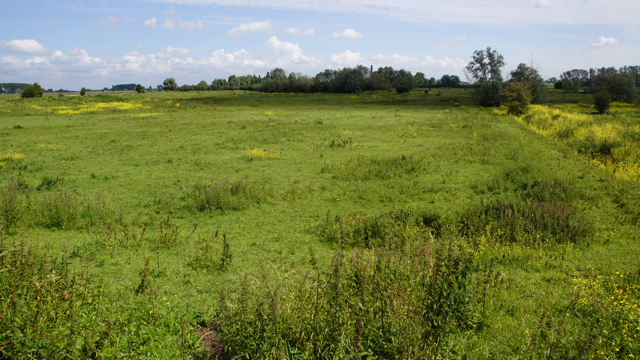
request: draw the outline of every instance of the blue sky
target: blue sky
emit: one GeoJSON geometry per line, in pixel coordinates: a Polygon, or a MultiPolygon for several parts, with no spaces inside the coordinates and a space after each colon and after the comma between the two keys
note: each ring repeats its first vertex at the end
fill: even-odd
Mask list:
{"type": "Polygon", "coordinates": [[[591,0],[341,0],[38,0],[3,0],[0,4],[0,82],[38,82],[45,88],[78,89],[82,87],[97,89],[120,83],[137,83],[154,86],[173,76],[181,86],[231,75],[263,74],[276,67],[312,75],[328,68],[334,69],[361,64],[401,68],[439,78],[445,74],[459,75],[464,81],[463,68],[469,61],[474,50],[491,47],[506,57],[505,74],[522,62],[535,64],[544,78],[559,76],[562,71],[579,68],[632,65],[640,65],[640,0],[603,1],[591,0]]]}

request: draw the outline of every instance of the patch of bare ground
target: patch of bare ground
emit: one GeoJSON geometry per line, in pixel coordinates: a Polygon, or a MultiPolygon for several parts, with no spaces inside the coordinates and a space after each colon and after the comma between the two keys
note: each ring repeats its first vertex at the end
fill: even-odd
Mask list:
{"type": "Polygon", "coordinates": [[[223,343],[222,339],[218,336],[216,331],[214,328],[214,322],[206,326],[197,328],[196,327],[195,336],[199,338],[198,343],[202,347],[207,350],[208,356],[204,359],[216,359],[220,357],[223,353],[223,343]]]}

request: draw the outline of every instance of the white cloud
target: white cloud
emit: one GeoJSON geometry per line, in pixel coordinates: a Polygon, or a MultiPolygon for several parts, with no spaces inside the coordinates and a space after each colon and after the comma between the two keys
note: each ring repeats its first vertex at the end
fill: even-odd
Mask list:
{"type": "Polygon", "coordinates": [[[282,34],[287,35],[311,36],[315,35],[315,30],[313,29],[306,29],[304,30],[293,27],[289,27],[282,31],[282,34]]]}
{"type": "Polygon", "coordinates": [[[208,63],[217,67],[230,68],[265,68],[266,64],[261,60],[254,60],[252,54],[243,49],[232,53],[225,53],[224,48],[216,51],[212,52],[212,56],[208,59],[208,63]]]}
{"type": "Polygon", "coordinates": [[[464,35],[463,36],[451,38],[447,39],[443,41],[443,44],[446,44],[454,42],[464,42],[467,40],[467,36],[465,35],[464,35]]]}
{"type": "Polygon", "coordinates": [[[446,57],[438,59],[432,56],[428,56],[422,60],[408,55],[404,55],[394,54],[390,56],[380,54],[370,58],[369,62],[376,68],[383,66],[391,66],[395,68],[401,68],[413,71],[420,71],[426,73],[439,73],[446,71],[453,74],[462,72],[462,70],[468,62],[459,58],[453,59],[446,57]]]}
{"type": "Polygon", "coordinates": [[[175,26],[175,20],[168,18],[166,18],[163,25],[162,24],[162,28],[169,29],[173,29],[175,26]]]}
{"type": "Polygon", "coordinates": [[[240,37],[249,34],[257,33],[267,31],[271,29],[272,27],[269,21],[263,21],[261,22],[254,22],[245,24],[241,24],[240,26],[232,28],[227,34],[228,37],[240,37]]]}
{"type": "Polygon", "coordinates": [[[144,21],[144,25],[150,27],[156,27],[157,19],[156,17],[153,17],[144,21]]]}
{"type": "Polygon", "coordinates": [[[206,46],[196,46],[196,50],[199,52],[204,52],[211,51],[212,49],[206,46]]]}
{"type": "Polygon", "coordinates": [[[594,47],[599,47],[607,45],[614,44],[618,42],[618,40],[612,37],[599,37],[596,42],[591,42],[591,46],[594,47]]]}
{"type": "Polygon", "coordinates": [[[112,28],[117,28],[120,23],[136,22],[135,18],[130,16],[122,17],[109,16],[105,16],[99,20],[100,23],[105,24],[111,24],[112,28]]]}
{"type": "Polygon", "coordinates": [[[188,57],[189,53],[189,50],[184,48],[178,47],[175,48],[168,46],[164,48],[156,55],[160,59],[172,59],[176,58],[180,59],[188,57]]]}
{"type": "Polygon", "coordinates": [[[536,3],[535,7],[547,7],[551,6],[551,4],[549,0],[538,0],[537,5],[536,3]]]}
{"type": "Polygon", "coordinates": [[[342,32],[335,32],[329,37],[332,39],[359,39],[363,37],[364,36],[362,33],[358,33],[356,30],[349,28],[347,29],[346,29],[342,32]]]}
{"type": "Polygon", "coordinates": [[[143,49],[144,48],[143,44],[139,44],[135,47],[138,49],[143,49]]]}
{"type": "Polygon", "coordinates": [[[299,65],[305,67],[311,67],[321,63],[316,59],[309,56],[305,56],[298,44],[284,41],[279,41],[276,36],[271,36],[265,43],[262,49],[261,56],[264,61],[272,67],[284,67],[288,65],[299,65]]]}
{"type": "Polygon", "coordinates": [[[20,54],[33,56],[44,55],[51,53],[41,44],[33,39],[28,39],[20,40],[17,39],[6,42],[4,41],[0,41],[0,50],[12,53],[16,53],[20,54]]]}
{"type": "Polygon", "coordinates": [[[180,26],[181,30],[186,31],[190,31],[201,30],[212,25],[206,25],[204,24],[200,21],[197,22],[193,21],[184,21],[180,20],[180,26]]]}
{"type": "Polygon", "coordinates": [[[334,54],[330,56],[330,60],[332,65],[339,68],[348,67],[353,67],[358,65],[362,63],[365,59],[359,53],[355,53],[348,50],[341,54],[334,54]]]}
{"type": "Polygon", "coordinates": [[[463,0],[429,1],[412,0],[391,2],[386,0],[246,0],[146,0],[146,1],[180,5],[209,6],[225,6],[287,10],[316,11],[349,14],[369,14],[387,18],[394,18],[407,21],[475,25],[489,25],[493,26],[506,24],[522,26],[536,24],[595,24],[619,26],[637,24],[637,16],[640,12],[640,2],[636,0],[617,0],[614,7],[611,2],[575,0],[554,1],[552,6],[545,6],[547,2],[551,5],[551,0],[514,1],[494,0],[463,0]],[[539,6],[538,11],[531,11],[532,6],[539,6]]]}

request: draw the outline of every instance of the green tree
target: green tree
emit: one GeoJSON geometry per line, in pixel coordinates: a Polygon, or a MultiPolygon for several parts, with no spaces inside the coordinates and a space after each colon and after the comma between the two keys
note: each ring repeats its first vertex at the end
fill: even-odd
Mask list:
{"type": "Polygon", "coordinates": [[[81,96],[85,96],[86,92],[86,88],[84,87],[82,87],[81,91],[80,89],[80,94],[81,96]]]}
{"type": "Polygon", "coordinates": [[[538,72],[533,66],[529,66],[524,63],[520,63],[516,69],[511,72],[509,82],[524,82],[529,83],[532,98],[530,102],[537,104],[545,104],[550,100],[547,91],[547,87],[543,79],[538,72]]]}
{"type": "Polygon", "coordinates": [[[29,85],[25,88],[21,94],[22,99],[23,98],[29,98],[42,97],[44,92],[44,89],[36,82],[33,84],[29,85]]]}
{"type": "Polygon", "coordinates": [[[500,94],[503,88],[503,81],[501,68],[505,66],[504,57],[488,46],[486,50],[476,50],[472,56],[473,60],[469,63],[465,69],[465,73],[470,83],[474,85],[471,95],[472,101],[478,105],[486,107],[500,106],[500,94]]]}
{"type": "Polygon", "coordinates": [[[531,82],[509,82],[502,92],[500,94],[500,100],[502,105],[506,107],[509,114],[519,116],[523,114],[527,109],[532,99],[531,82]]]}
{"type": "Polygon", "coordinates": [[[594,97],[594,105],[596,109],[599,114],[603,114],[609,109],[611,101],[611,95],[608,91],[601,90],[596,93],[594,97]]]}
{"type": "Polygon", "coordinates": [[[163,89],[166,91],[175,91],[179,88],[174,78],[168,78],[164,80],[163,85],[163,89]]]}
{"type": "Polygon", "coordinates": [[[207,82],[203,80],[202,80],[195,86],[196,90],[201,91],[208,90],[209,88],[209,86],[207,82]]]}
{"type": "Polygon", "coordinates": [[[638,93],[635,87],[635,79],[632,75],[618,72],[603,72],[597,75],[593,79],[593,88],[596,93],[603,91],[608,92],[611,96],[611,100],[614,101],[629,103],[635,103],[638,99],[638,93]]]}
{"type": "Polygon", "coordinates": [[[138,93],[140,93],[144,92],[144,88],[141,84],[137,84],[135,87],[135,91],[138,93]]]}

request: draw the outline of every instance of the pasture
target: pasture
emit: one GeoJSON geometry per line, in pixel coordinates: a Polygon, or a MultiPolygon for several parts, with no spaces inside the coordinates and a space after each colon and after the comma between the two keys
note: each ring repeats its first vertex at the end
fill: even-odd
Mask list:
{"type": "Polygon", "coordinates": [[[454,359],[545,358],[630,358],[640,356],[640,150],[640,107],[614,103],[609,115],[593,115],[591,95],[550,91],[552,106],[535,108],[519,119],[498,110],[472,107],[464,90],[438,88],[426,93],[364,92],[353,94],[272,94],[232,91],[46,97],[26,100],[11,96],[0,96],[0,232],[2,258],[0,292],[0,349],[7,358],[206,358],[215,354],[223,358],[431,358],[454,359]]]}

